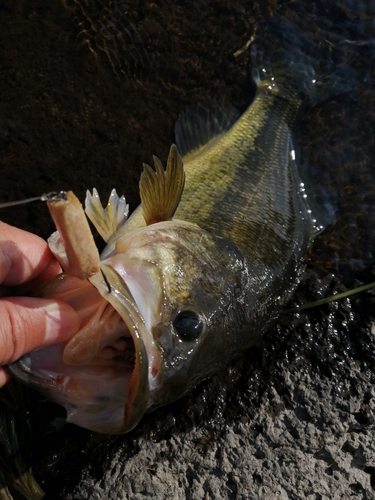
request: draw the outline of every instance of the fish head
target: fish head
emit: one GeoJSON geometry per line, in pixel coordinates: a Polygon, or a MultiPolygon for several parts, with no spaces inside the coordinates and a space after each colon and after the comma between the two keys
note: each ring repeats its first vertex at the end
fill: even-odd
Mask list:
{"type": "Polygon", "coordinates": [[[112,288],[112,283],[120,283],[127,288],[130,302],[116,309],[125,320],[130,307],[137,311],[140,337],[139,341],[147,358],[147,372],[139,373],[138,388],[147,388],[148,395],[147,412],[179,398],[188,391],[199,381],[211,375],[234,354],[233,330],[242,329],[242,320],[238,305],[241,301],[241,288],[248,286],[244,282],[244,261],[238,251],[230,245],[218,240],[195,224],[179,220],[171,220],[136,229],[119,240],[116,245],[116,254],[102,263],[102,269],[112,288]]]}
{"type": "Polygon", "coordinates": [[[52,280],[39,295],[58,298],[73,306],[81,317],[81,330],[66,343],[45,347],[26,355],[11,366],[12,373],[66,408],[68,421],[97,432],[114,434],[127,432],[134,428],[145,413],[179,398],[201,380],[211,375],[228,360],[231,354],[231,330],[238,328],[233,322],[238,299],[238,277],[241,273],[241,260],[235,252],[224,247],[206,232],[194,224],[172,219],[130,231],[117,242],[115,254],[100,263],[101,271],[88,281],[63,275],[52,280]]]}

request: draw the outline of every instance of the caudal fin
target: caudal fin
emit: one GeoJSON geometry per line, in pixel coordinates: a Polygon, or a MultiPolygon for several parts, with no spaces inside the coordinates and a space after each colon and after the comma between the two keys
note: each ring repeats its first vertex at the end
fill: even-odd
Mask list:
{"type": "Polygon", "coordinates": [[[345,65],[333,61],[332,51],[328,45],[299,30],[296,25],[285,19],[260,24],[257,28],[257,35],[251,48],[252,76],[258,88],[264,88],[281,96],[286,99],[295,98],[297,94],[308,105],[313,106],[335,95],[348,91],[353,84],[353,79],[349,70],[345,65]]]}

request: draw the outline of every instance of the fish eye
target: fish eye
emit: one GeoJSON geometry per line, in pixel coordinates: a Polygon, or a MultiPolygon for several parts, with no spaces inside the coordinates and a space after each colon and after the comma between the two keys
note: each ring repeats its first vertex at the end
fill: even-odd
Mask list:
{"type": "Polygon", "coordinates": [[[175,330],[180,338],[185,341],[192,341],[197,339],[203,331],[204,325],[203,319],[194,311],[188,310],[183,310],[177,314],[173,321],[173,325],[175,330]]]}

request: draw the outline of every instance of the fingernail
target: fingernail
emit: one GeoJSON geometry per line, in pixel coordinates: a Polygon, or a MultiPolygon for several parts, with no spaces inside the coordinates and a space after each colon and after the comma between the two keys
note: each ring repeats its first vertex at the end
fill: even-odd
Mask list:
{"type": "Polygon", "coordinates": [[[46,313],[46,335],[45,340],[46,344],[59,343],[68,340],[78,331],[80,323],[79,317],[75,310],[66,304],[62,305],[56,303],[52,303],[44,308],[46,313]]]}

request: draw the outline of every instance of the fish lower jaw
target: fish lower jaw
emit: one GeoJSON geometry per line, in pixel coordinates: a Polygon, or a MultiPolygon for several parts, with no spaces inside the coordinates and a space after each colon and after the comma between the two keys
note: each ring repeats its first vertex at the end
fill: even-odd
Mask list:
{"type": "Polygon", "coordinates": [[[20,379],[65,408],[67,412],[67,421],[96,432],[112,434],[124,432],[124,416],[134,365],[130,366],[121,363],[113,363],[112,367],[97,365],[67,365],[62,361],[60,345],[46,347],[23,357],[16,363],[10,365],[10,371],[20,379]]]}
{"type": "Polygon", "coordinates": [[[103,277],[99,272],[91,282],[99,293],[93,292],[93,288],[89,286],[64,290],[64,299],[75,308],[81,319],[81,329],[66,343],[48,346],[28,354],[9,367],[10,371],[17,377],[66,409],[67,421],[99,433],[118,434],[128,432],[139,422],[149,405],[150,382],[154,381],[154,373],[159,359],[154,347],[151,334],[126,284],[111,266],[103,265],[106,278],[111,284],[110,291],[103,277]]]}
{"type": "MultiPolygon", "coordinates": [[[[67,412],[67,421],[81,427],[100,433],[117,434],[129,431],[140,419],[145,411],[148,384],[147,375],[139,369],[133,336],[137,335],[131,323],[127,324],[109,303],[100,315],[100,322],[89,322],[84,326],[88,331],[78,332],[76,339],[71,339],[67,345],[61,344],[48,346],[28,354],[9,367],[10,371],[17,377],[65,408],[67,412]],[[137,400],[142,400],[143,404],[139,405],[137,400]],[[65,356],[68,348],[69,356],[65,356]],[[137,397],[138,392],[143,397],[137,397]]],[[[148,363],[146,355],[144,362],[148,363]]]]}

